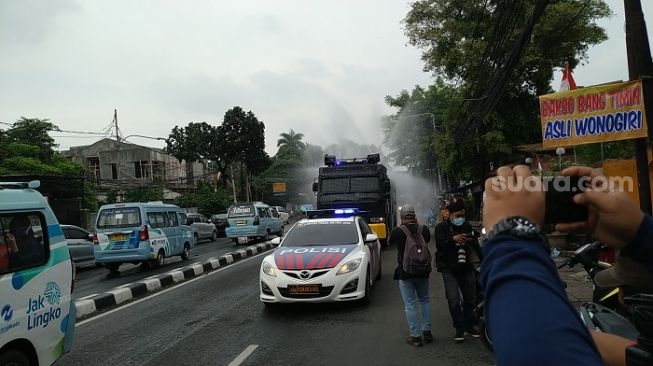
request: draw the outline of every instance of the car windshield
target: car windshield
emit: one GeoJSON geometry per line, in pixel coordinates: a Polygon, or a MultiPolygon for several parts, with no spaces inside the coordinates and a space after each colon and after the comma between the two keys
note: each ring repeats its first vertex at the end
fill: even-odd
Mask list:
{"type": "Polygon", "coordinates": [[[141,225],[141,221],[139,209],[135,207],[129,208],[114,208],[102,210],[98,215],[97,226],[98,229],[107,228],[119,228],[139,226],[141,225]]]}
{"type": "Polygon", "coordinates": [[[253,205],[234,205],[236,206],[232,206],[229,210],[228,216],[229,218],[242,217],[249,217],[254,216],[256,211],[255,210],[253,205]]]}
{"type": "Polygon", "coordinates": [[[296,224],[287,234],[283,241],[283,246],[293,247],[296,246],[321,246],[355,244],[359,242],[359,238],[354,221],[342,221],[308,220],[296,224]]]}

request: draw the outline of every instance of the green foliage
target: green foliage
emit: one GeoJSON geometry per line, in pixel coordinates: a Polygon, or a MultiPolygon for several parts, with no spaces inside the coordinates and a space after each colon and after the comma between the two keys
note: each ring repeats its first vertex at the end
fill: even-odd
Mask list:
{"type": "Polygon", "coordinates": [[[11,126],[0,138],[0,143],[7,144],[18,143],[22,145],[29,145],[33,147],[39,159],[48,163],[54,154],[54,148],[58,146],[53,139],[48,133],[52,131],[59,131],[59,128],[47,119],[33,119],[22,117],[11,126]]]}
{"type": "Polygon", "coordinates": [[[162,187],[141,187],[128,190],[125,195],[125,202],[141,202],[162,201],[164,197],[162,187]]]}
{"type": "Polygon", "coordinates": [[[84,195],[82,203],[82,207],[91,211],[89,212],[98,212],[99,208],[93,188],[92,184],[88,182],[84,182],[83,191],[84,189],[84,195]]]}
{"type": "Polygon", "coordinates": [[[199,182],[196,192],[183,194],[176,199],[175,203],[181,207],[189,208],[190,207],[197,207],[199,212],[208,217],[213,214],[225,211],[232,204],[232,198],[228,190],[223,187],[213,187],[207,183],[199,182]]]}
{"type": "Polygon", "coordinates": [[[111,189],[108,193],[107,191],[107,196],[106,203],[108,204],[112,204],[117,202],[117,195],[116,191],[112,190],[111,189]]]}
{"type": "Polygon", "coordinates": [[[300,151],[304,149],[306,145],[302,140],[305,135],[301,133],[297,133],[292,129],[287,133],[281,133],[279,138],[277,142],[277,147],[284,147],[289,148],[293,150],[300,151]]]}
{"type": "Polygon", "coordinates": [[[500,95],[495,107],[488,115],[470,117],[467,113],[474,110],[484,99],[493,77],[503,71],[503,66],[534,7],[535,0],[523,2],[488,2],[461,0],[419,0],[412,3],[411,9],[404,20],[405,30],[411,44],[421,49],[424,69],[433,72],[438,78],[434,84],[425,90],[419,87],[410,92],[404,90],[395,97],[386,96],[386,103],[399,111],[384,120],[385,141],[391,150],[391,159],[398,164],[420,173],[428,172],[436,162],[455,181],[470,181],[478,178],[486,163],[502,161],[513,146],[540,141],[537,96],[551,92],[550,84],[554,72],[568,61],[572,67],[587,59],[587,52],[590,47],[607,39],[606,31],[596,24],[596,20],[610,16],[611,12],[604,0],[569,0],[552,2],[541,17],[514,70],[510,73],[505,91],[500,95]],[[436,133],[426,125],[428,117],[414,118],[412,127],[398,127],[400,118],[423,113],[433,113],[440,127],[436,133]],[[472,125],[464,123],[469,116],[472,125]]]}

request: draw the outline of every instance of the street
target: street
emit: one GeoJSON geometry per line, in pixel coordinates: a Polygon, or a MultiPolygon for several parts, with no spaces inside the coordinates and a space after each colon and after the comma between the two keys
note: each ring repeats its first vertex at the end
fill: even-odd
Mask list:
{"type": "Polygon", "coordinates": [[[155,269],[142,270],[140,266],[128,263],[121,265],[119,275],[111,275],[107,269],[93,266],[87,266],[78,268],[76,272],[75,289],[75,298],[78,299],[105,292],[119,286],[135,282],[154,275],[170,271],[176,268],[200,261],[212,257],[216,257],[237,249],[233,242],[227,238],[219,238],[215,241],[211,241],[201,240],[191,251],[191,256],[189,261],[183,262],[179,256],[167,258],[165,264],[161,268],[155,269]]]}
{"type": "Polygon", "coordinates": [[[479,339],[468,338],[463,344],[455,344],[440,274],[434,273],[431,283],[434,343],[418,348],[406,345],[407,328],[397,282],[392,280],[396,251],[391,249],[384,252],[384,278],[372,289],[371,304],[367,306],[355,303],[292,305],[273,310],[266,309],[259,300],[258,277],[260,262],[267,252],[218,270],[108,312],[78,323],[73,351],[58,361],[57,365],[226,365],[232,364],[255,365],[263,364],[280,365],[331,365],[339,363],[370,365],[493,365],[492,357],[483,347],[479,339]]]}

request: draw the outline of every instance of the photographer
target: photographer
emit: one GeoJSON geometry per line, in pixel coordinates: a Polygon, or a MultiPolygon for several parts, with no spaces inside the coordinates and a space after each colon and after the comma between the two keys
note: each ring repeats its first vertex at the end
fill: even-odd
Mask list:
{"type": "Polygon", "coordinates": [[[434,235],[436,243],[436,269],[442,273],[447,301],[455,330],[454,341],[459,342],[465,341],[464,335],[467,334],[473,337],[479,337],[479,333],[473,328],[473,311],[475,306],[476,288],[476,281],[473,264],[479,260],[478,252],[479,244],[473,233],[471,225],[465,221],[465,207],[461,198],[455,196],[448,205],[448,218],[437,224],[434,230],[434,235]]]}

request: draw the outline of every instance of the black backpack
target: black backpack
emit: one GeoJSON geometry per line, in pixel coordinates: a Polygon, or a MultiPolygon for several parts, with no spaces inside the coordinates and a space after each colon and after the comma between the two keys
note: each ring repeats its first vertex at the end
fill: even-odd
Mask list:
{"type": "Polygon", "coordinates": [[[402,267],[404,272],[410,275],[421,276],[428,275],[432,271],[432,267],[431,263],[432,259],[429,249],[422,235],[423,226],[419,225],[416,234],[411,233],[405,225],[398,226],[404,233],[406,237],[402,267]]]}

